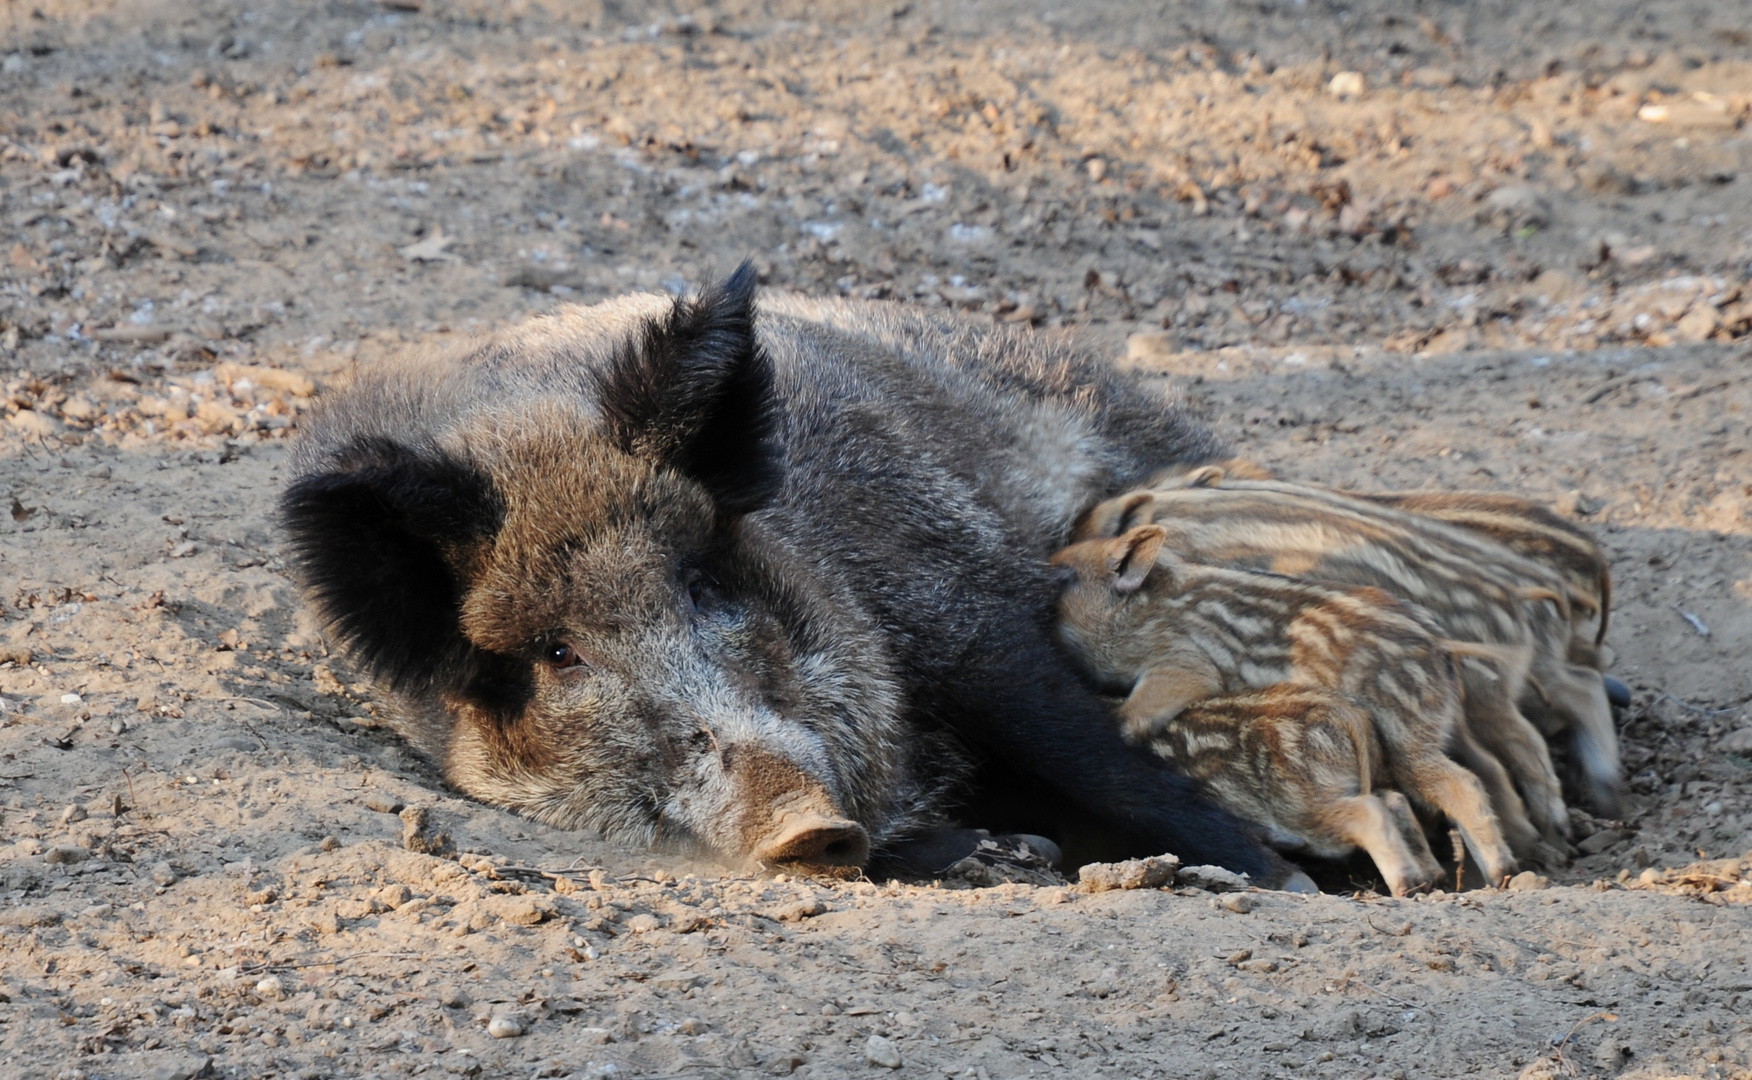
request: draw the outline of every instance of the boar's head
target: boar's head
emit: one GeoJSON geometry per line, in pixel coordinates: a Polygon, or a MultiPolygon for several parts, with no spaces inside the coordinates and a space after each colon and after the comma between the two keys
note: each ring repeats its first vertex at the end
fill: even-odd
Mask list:
{"type": "Polygon", "coordinates": [[[282,512],[307,593],[338,643],[400,702],[398,726],[467,793],[553,824],[595,830],[622,841],[682,843],[765,864],[857,866],[923,804],[909,761],[918,751],[900,729],[898,694],[880,640],[812,561],[778,542],[757,512],[778,498],[784,481],[773,370],[754,333],[754,275],[746,268],[696,299],[643,299],[633,314],[576,310],[532,332],[500,338],[446,367],[363,378],[315,419],[282,512]]]}

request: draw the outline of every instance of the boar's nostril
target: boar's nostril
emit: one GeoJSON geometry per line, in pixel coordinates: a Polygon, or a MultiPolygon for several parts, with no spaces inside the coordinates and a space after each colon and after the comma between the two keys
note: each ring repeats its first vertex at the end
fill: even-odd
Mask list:
{"type": "Polygon", "coordinates": [[[780,831],[754,852],[755,860],[769,865],[782,864],[830,867],[859,867],[868,860],[870,848],[869,837],[864,828],[855,822],[815,815],[791,817],[780,831]]]}

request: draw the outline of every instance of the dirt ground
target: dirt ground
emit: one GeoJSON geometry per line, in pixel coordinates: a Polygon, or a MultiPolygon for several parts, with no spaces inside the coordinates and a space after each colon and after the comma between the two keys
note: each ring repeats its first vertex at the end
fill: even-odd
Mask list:
{"type": "Polygon", "coordinates": [[[1747,1076],[1752,1059],[1752,85],[1752,3],[1739,2],[1084,2],[619,4],[462,0],[4,2],[0,8],[0,514],[0,1074],[23,1077],[688,1076],[1202,1077],[1747,1076]],[[1296,477],[1362,488],[1484,488],[1547,499],[1595,530],[1614,560],[1616,671],[1636,692],[1621,721],[1632,808],[1623,822],[1575,816],[1576,861],[1529,888],[1383,899],[1354,865],[1355,892],[1311,897],[1181,888],[1090,893],[1071,885],[845,884],[752,877],[551,830],[461,799],[376,723],[376,704],[298,608],[270,515],[288,444],[313,394],[384,354],[635,288],[686,289],[747,255],[772,287],[951,306],[1066,333],[1177,387],[1243,452],[1296,477]]]}

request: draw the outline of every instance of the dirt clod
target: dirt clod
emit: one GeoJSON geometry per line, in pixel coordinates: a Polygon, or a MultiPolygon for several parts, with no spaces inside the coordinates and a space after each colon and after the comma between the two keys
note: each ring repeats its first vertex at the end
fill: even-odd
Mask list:
{"type": "Polygon", "coordinates": [[[1116,863],[1091,863],[1079,868],[1079,883],[1091,893],[1111,890],[1157,888],[1172,882],[1179,867],[1179,860],[1172,856],[1154,856],[1149,858],[1129,860],[1116,863]]]}

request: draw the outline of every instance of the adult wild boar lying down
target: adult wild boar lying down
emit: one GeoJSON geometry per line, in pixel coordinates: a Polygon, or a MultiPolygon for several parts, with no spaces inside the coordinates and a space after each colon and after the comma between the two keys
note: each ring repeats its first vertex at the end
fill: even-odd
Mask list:
{"type": "Polygon", "coordinates": [[[909,307],[757,295],[749,267],[691,300],[643,295],[559,311],[445,357],[419,357],[369,370],[319,409],[306,428],[281,508],[307,594],[342,647],[395,701],[395,727],[468,794],[547,822],[635,843],[674,843],[762,864],[857,867],[874,859],[928,872],[972,849],[972,834],[947,823],[1053,833],[1087,856],[1169,852],[1281,883],[1290,871],[1248,828],[1197,796],[1188,781],[1122,741],[1110,713],[1052,644],[1053,578],[1047,562],[1086,507],[1174,463],[1207,460],[1221,448],[1176,408],[1084,355],[1043,338],[909,307]]]}

